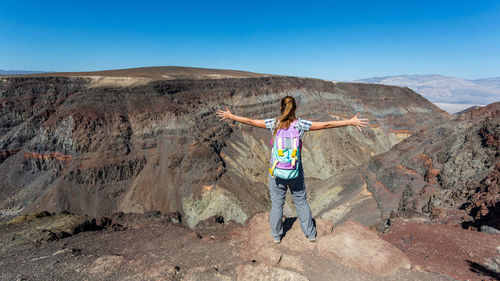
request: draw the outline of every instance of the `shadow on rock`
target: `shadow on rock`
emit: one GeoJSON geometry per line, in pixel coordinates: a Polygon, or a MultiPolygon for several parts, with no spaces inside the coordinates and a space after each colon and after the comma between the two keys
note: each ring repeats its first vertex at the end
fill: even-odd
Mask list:
{"type": "Polygon", "coordinates": [[[467,259],[467,263],[469,264],[469,270],[473,272],[484,276],[488,276],[493,278],[496,280],[500,280],[500,273],[498,273],[478,263],[468,260],[467,259]]]}
{"type": "Polygon", "coordinates": [[[287,232],[290,230],[297,219],[296,217],[288,217],[284,219],[283,224],[283,237],[285,237],[287,232]]]}

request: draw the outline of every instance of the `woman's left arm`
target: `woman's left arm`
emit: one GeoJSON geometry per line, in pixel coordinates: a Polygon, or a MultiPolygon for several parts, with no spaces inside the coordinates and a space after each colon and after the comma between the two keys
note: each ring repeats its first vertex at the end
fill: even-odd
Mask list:
{"type": "Polygon", "coordinates": [[[323,122],[312,122],[312,124],[310,128],[311,131],[315,130],[319,130],[345,126],[352,125],[356,127],[361,131],[361,127],[365,127],[368,123],[363,121],[368,121],[368,119],[360,119],[356,118],[359,116],[359,111],[353,118],[346,120],[331,121],[323,122]]]}
{"type": "Polygon", "coordinates": [[[226,111],[220,110],[217,111],[216,114],[219,117],[221,117],[221,120],[228,119],[234,120],[238,122],[261,128],[266,128],[266,125],[264,120],[258,120],[244,117],[235,115],[231,113],[227,107],[226,106],[226,111]]]}

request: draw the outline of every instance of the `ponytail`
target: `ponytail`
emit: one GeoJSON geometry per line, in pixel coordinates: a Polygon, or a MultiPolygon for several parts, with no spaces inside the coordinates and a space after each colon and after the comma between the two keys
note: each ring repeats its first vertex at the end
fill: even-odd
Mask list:
{"type": "Polygon", "coordinates": [[[295,113],[296,107],[296,103],[294,98],[290,96],[285,96],[281,101],[281,114],[282,115],[277,118],[273,134],[273,142],[276,135],[278,129],[288,129],[291,124],[295,119],[296,121],[295,113]]]}

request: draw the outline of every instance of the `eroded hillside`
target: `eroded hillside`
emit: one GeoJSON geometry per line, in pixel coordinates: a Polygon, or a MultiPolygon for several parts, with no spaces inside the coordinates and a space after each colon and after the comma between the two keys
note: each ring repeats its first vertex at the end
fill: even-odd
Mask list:
{"type": "Polygon", "coordinates": [[[487,106],[472,110],[458,117],[454,120],[416,134],[399,143],[386,152],[375,156],[367,163],[357,168],[358,174],[338,176],[322,181],[323,191],[318,190],[318,194],[325,194],[327,190],[338,189],[331,201],[318,212],[319,216],[332,219],[336,222],[354,218],[367,225],[373,225],[380,221],[379,230],[383,230],[394,219],[398,217],[410,218],[422,221],[432,220],[473,229],[490,232],[500,228],[500,103],[493,103],[487,106]]]}
{"type": "MultiPolygon", "coordinates": [[[[356,167],[369,162],[372,157],[388,151],[391,147],[410,136],[449,121],[451,117],[419,95],[408,89],[390,86],[334,82],[304,78],[240,74],[236,79],[232,73],[206,78],[207,72],[187,79],[185,74],[179,79],[162,80],[157,76],[131,77],[149,79],[140,83],[120,83],[128,77],[106,74],[114,79],[95,78],[98,73],[76,75],[9,77],[0,79],[0,176],[1,180],[0,211],[3,218],[25,212],[45,210],[53,212],[67,211],[95,216],[109,215],[116,212],[146,212],[156,210],[166,213],[179,211],[187,225],[192,226],[215,214],[221,215],[228,221],[244,222],[251,214],[268,209],[268,200],[266,167],[269,153],[269,133],[265,130],[218,120],[213,112],[226,105],[236,114],[262,119],[278,115],[280,99],[286,95],[295,96],[298,102],[298,116],[315,120],[329,120],[349,117],[358,112],[370,121],[370,126],[361,132],[354,128],[341,128],[309,133],[304,137],[304,165],[314,213],[324,212],[329,198],[334,201],[341,189],[331,185],[324,186],[325,180],[335,177],[349,177],[359,173],[356,167]]],[[[376,202],[367,190],[369,201],[376,202]]]]}

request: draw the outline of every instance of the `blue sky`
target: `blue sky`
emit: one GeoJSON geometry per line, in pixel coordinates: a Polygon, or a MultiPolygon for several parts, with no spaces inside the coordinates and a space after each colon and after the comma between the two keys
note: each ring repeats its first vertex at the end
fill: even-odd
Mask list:
{"type": "Polygon", "coordinates": [[[348,80],[376,76],[435,73],[469,79],[500,76],[500,1],[437,1],[226,1],[5,1],[0,1],[0,69],[60,71],[85,71],[148,66],[173,65],[246,70],[257,72],[321,78],[335,80],[348,80]]]}

